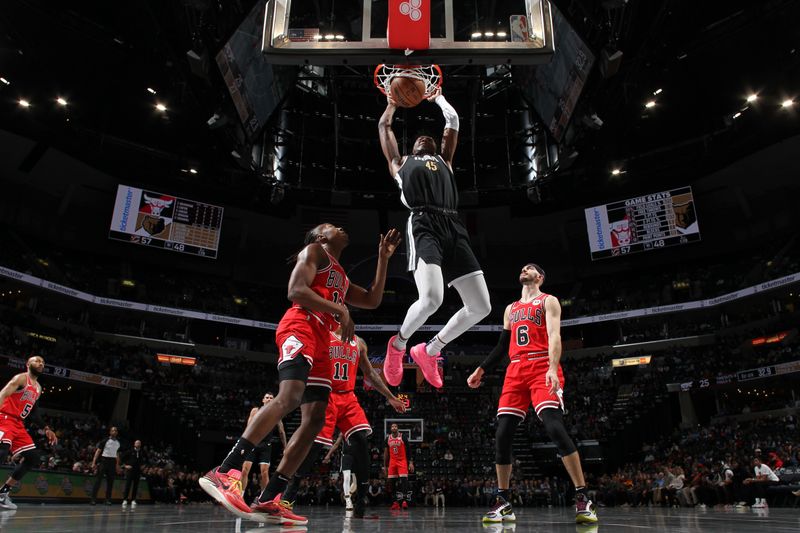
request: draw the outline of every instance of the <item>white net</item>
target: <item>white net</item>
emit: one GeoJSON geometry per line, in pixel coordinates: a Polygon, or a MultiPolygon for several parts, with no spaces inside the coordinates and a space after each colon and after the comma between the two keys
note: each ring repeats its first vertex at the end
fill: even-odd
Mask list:
{"type": "Polygon", "coordinates": [[[384,94],[389,94],[392,80],[396,77],[407,77],[422,80],[425,84],[425,98],[430,96],[442,85],[442,73],[440,67],[434,64],[421,66],[415,65],[389,65],[381,64],[376,67],[374,75],[374,82],[378,89],[384,94]]]}

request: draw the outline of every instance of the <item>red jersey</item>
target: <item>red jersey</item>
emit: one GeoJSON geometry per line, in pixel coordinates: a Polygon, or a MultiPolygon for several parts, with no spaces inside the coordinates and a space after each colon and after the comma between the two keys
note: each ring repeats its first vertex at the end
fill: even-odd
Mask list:
{"type": "Polygon", "coordinates": [[[39,385],[31,380],[29,375],[26,374],[26,386],[13,393],[5,399],[0,407],[0,413],[23,420],[29,415],[33,408],[41,393],[39,385]]]}
{"type": "Polygon", "coordinates": [[[520,301],[514,302],[511,306],[508,318],[511,330],[511,338],[509,350],[509,356],[511,360],[515,360],[524,355],[530,357],[547,357],[549,344],[546,319],[545,302],[549,295],[541,294],[527,304],[520,301]]]}
{"type": "Polygon", "coordinates": [[[355,338],[345,345],[340,338],[331,331],[329,353],[333,369],[332,384],[332,391],[337,392],[348,392],[354,390],[359,359],[359,351],[358,344],[355,338]]]}
{"type": "Polygon", "coordinates": [[[389,459],[390,463],[399,463],[406,464],[407,461],[405,440],[402,433],[399,433],[397,437],[395,437],[390,433],[387,438],[386,442],[389,449],[389,459]]]}
{"type": "MultiPolygon", "coordinates": [[[[335,258],[326,252],[330,263],[324,268],[318,270],[309,288],[323,298],[332,302],[344,304],[349,285],[349,280],[343,268],[335,258]]],[[[299,313],[311,315],[325,325],[329,330],[334,331],[339,327],[338,319],[330,314],[306,309],[294,302],[292,306],[285,314],[283,318],[290,318],[294,315],[299,313]]]]}

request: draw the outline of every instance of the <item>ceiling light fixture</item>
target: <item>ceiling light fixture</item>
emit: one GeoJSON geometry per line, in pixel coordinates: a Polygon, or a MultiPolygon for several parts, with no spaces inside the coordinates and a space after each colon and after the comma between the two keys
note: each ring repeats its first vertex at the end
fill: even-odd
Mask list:
{"type": "Polygon", "coordinates": [[[24,99],[19,99],[18,102],[19,106],[23,107],[24,108],[29,108],[31,104],[30,103],[29,101],[24,99]]]}
{"type": "Polygon", "coordinates": [[[146,88],[147,92],[153,95],[157,94],[156,90],[152,88],[148,87],[146,88]]]}
{"type": "Polygon", "coordinates": [[[662,93],[663,91],[663,89],[661,87],[653,92],[653,95],[658,95],[662,93]]]}
{"type": "Polygon", "coordinates": [[[190,168],[189,171],[189,173],[193,174],[197,174],[199,172],[194,168],[190,168]]]}
{"type": "Polygon", "coordinates": [[[326,40],[333,40],[335,37],[335,35],[333,34],[326,34],[325,37],[326,40]]]}
{"type": "Polygon", "coordinates": [[[167,111],[167,107],[165,105],[161,103],[157,103],[155,106],[156,109],[161,112],[165,112],[167,111]]]}
{"type": "Polygon", "coordinates": [[[758,97],[758,95],[754,93],[747,95],[746,100],[748,102],[754,102],[758,97]]]}
{"type": "Polygon", "coordinates": [[[10,85],[11,83],[6,78],[2,77],[0,77],[0,82],[1,82],[6,85],[10,85]]]}
{"type": "Polygon", "coordinates": [[[793,100],[791,99],[787,99],[781,102],[781,106],[784,108],[788,108],[793,106],[794,104],[793,100]]]}
{"type": "Polygon", "coordinates": [[[741,112],[737,112],[731,117],[734,119],[735,119],[739,118],[742,114],[741,112]]]}
{"type": "Polygon", "coordinates": [[[474,39],[479,39],[482,37],[482,33],[480,32],[475,32],[471,34],[471,38],[474,39]]]}
{"type": "Polygon", "coordinates": [[[68,101],[62,97],[58,97],[56,100],[57,103],[63,107],[65,107],[68,105],[68,101]]]}
{"type": "Polygon", "coordinates": [[[493,37],[494,35],[494,33],[492,32],[485,32],[484,35],[486,37],[493,37]]]}
{"type": "Polygon", "coordinates": [[[652,101],[648,101],[645,105],[645,107],[649,109],[655,107],[656,103],[654,100],[650,100],[652,101]]]}
{"type": "Polygon", "coordinates": [[[496,36],[499,38],[505,38],[507,35],[508,34],[504,31],[500,31],[496,33],[496,36]]]}
{"type": "Polygon", "coordinates": [[[621,174],[621,170],[617,168],[616,168],[611,171],[611,173],[612,175],[617,176],[621,174]]]}

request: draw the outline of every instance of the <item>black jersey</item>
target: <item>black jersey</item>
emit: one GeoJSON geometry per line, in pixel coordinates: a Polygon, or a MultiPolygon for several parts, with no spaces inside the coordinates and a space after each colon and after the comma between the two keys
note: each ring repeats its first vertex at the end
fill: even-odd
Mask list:
{"type": "Polygon", "coordinates": [[[395,178],[401,191],[401,201],[410,209],[425,207],[438,208],[455,211],[458,206],[458,195],[453,172],[440,155],[409,155],[396,174],[395,178]]]}

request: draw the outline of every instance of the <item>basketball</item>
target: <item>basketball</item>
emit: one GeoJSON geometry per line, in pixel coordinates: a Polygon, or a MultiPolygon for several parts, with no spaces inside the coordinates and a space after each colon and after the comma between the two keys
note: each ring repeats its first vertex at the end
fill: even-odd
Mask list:
{"type": "Polygon", "coordinates": [[[391,81],[390,90],[390,94],[397,104],[402,107],[409,108],[417,106],[425,97],[425,84],[422,80],[415,78],[401,76],[397,76],[391,81]]]}

